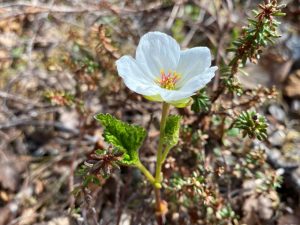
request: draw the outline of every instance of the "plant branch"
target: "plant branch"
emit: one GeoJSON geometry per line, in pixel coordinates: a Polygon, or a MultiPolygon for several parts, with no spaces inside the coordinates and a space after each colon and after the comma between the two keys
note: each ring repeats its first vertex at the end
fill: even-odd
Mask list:
{"type": "MultiPolygon", "coordinates": [[[[163,103],[162,111],[162,115],[160,125],[160,134],[158,148],[156,166],[155,179],[156,183],[160,184],[162,180],[161,171],[163,160],[163,141],[165,134],[165,130],[166,122],[169,111],[170,105],[167,103],[163,103]]],[[[164,213],[162,209],[162,203],[160,193],[160,188],[159,188],[155,186],[155,190],[156,208],[156,217],[158,225],[162,225],[164,220],[163,215],[164,217],[164,213]]]]}
{"type": "Polygon", "coordinates": [[[162,163],[163,145],[163,141],[165,133],[165,129],[166,121],[169,110],[170,105],[167,103],[163,103],[162,114],[160,125],[160,135],[158,149],[157,155],[156,170],[155,176],[156,182],[161,182],[161,171],[162,163]]]}
{"type": "Polygon", "coordinates": [[[160,183],[157,183],[155,179],[146,167],[140,162],[137,164],[136,165],[136,166],[145,176],[152,185],[156,188],[161,188],[161,187],[160,183]]]}

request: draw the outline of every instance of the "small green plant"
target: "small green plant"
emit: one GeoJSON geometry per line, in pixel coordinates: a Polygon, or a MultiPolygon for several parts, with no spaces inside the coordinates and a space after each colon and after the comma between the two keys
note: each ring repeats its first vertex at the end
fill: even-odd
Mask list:
{"type": "Polygon", "coordinates": [[[243,91],[241,86],[235,76],[239,72],[244,72],[239,68],[244,67],[248,59],[251,62],[256,63],[260,56],[262,52],[262,48],[270,44],[274,43],[275,39],[279,37],[278,31],[278,27],[280,23],[277,18],[286,15],[281,11],[286,5],[278,5],[277,0],[272,0],[271,2],[259,4],[259,10],[253,10],[254,18],[248,18],[248,25],[243,28],[242,34],[237,40],[233,41],[232,46],[228,51],[233,53],[233,57],[228,64],[222,64],[221,71],[222,77],[222,86],[221,84],[213,97],[212,102],[216,101],[221,94],[226,89],[232,93],[236,93],[237,95],[241,95],[243,91]]]}
{"type": "Polygon", "coordinates": [[[191,107],[192,110],[197,113],[204,112],[208,112],[210,108],[211,104],[209,97],[204,89],[200,90],[198,93],[192,97],[193,99],[193,103],[191,107]]]}
{"type": "Polygon", "coordinates": [[[77,171],[77,175],[78,175],[84,178],[83,185],[85,187],[91,182],[95,184],[99,184],[99,175],[104,178],[108,178],[111,174],[113,169],[119,169],[119,166],[123,157],[123,152],[119,151],[119,149],[111,146],[107,149],[101,150],[99,149],[95,150],[89,157],[90,159],[85,162],[77,171]]]}
{"type": "Polygon", "coordinates": [[[258,58],[262,51],[261,48],[273,43],[276,38],[281,37],[277,32],[278,25],[281,24],[275,18],[279,16],[283,16],[286,14],[280,11],[286,5],[278,5],[277,0],[272,0],[270,3],[259,4],[260,11],[253,10],[253,12],[255,19],[248,18],[248,22],[249,22],[248,26],[243,29],[243,35],[235,41],[233,43],[233,48],[227,50],[234,52],[235,56],[234,57],[229,64],[232,68],[232,74],[236,73],[240,62],[241,62],[244,66],[248,58],[252,62],[256,62],[258,58]]]}
{"type": "Polygon", "coordinates": [[[267,126],[265,118],[262,116],[253,111],[245,111],[247,112],[242,112],[238,117],[235,122],[235,127],[241,129],[243,134],[243,137],[248,136],[251,138],[256,138],[260,140],[265,140],[267,137],[267,126]]]}

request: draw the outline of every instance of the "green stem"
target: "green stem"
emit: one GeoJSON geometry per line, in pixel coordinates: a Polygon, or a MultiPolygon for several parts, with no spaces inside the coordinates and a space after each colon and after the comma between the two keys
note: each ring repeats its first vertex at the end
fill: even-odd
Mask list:
{"type": "Polygon", "coordinates": [[[164,151],[162,155],[161,161],[162,165],[165,161],[168,154],[172,147],[170,146],[168,146],[164,151]]]}
{"type": "Polygon", "coordinates": [[[165,130],[166,122],[169,111],[170,105],[167,103],[163,103],[162,111],[162,115],[160,125],[160,134],[158,147],[156,164],[155,179],[155,184],[160,184],[160,189],[156,186],[154,186],[155,190],[156,210],[156,216],[157,224],[159,225],[163,225],[164,217],[164,213],[162,207],[162,202],[160,194],[161,183],[162,179],[161,175],[161,171],[163,160],[163,141],[165,134],[165,130]]]}
{"type": "Polygon", "coordinates": [[[160,124],[160,134],[158,147],[157,156],[156,166],[155,179],[157,183],[161,183],[162,179],[161,174],[162,163],[163,147],[163,141],[165,133],[165,127],[167,118],[169,111],[170,106],[169,104],[164,102],[163,104],[161,121],[160,124]]]}
{"type": "Polygon", "coordinates": [[[136,165],[136,166],[145,176],[152,185],[157,188],[161,188],[161,184],[156,182],[155,178],[152,175],[146,167],[140,162],[139,161],[136,165]]]}

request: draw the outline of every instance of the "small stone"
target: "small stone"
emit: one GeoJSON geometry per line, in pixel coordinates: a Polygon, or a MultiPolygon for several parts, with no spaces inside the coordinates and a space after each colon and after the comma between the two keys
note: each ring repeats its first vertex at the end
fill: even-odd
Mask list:
{"type": "Polygon", "coordinates": [[[291,104],[291,111],[295,113],[300,114],[300,100],[293,100],[291,104]]]}
{"type": "Polygon", "coordinates": [[[296,190],[300,190],[300,167],[292,173],[292,180],[296,187],[296,190]]]}
{"type": "Polygon", "coordinates": [[[269,138],[270,143],[274,146],[276,146],[281,147],[284,143],[286,136],[286,134],[281,130],[277,130],[279,131],[275,131],[269,138]]]}
{"type": "Polygon", "coordinates": [[[68,218],[66,217],[59,217],[55,218],[48,222],[47,225],[70,225],[70,222],[68,218]]]}
{"type": "Polygon", "coordinates": [[[284,122],[286,117],[286,113],[285,112],[280,106],[276,105],[271,105],[268,110],[269,110],[270,113],[277,121],[284,122]]]}
{"type": "Polygon", "coordinates": [[[130,225],[131,216],[129,214],[125,213],[124,212],[121,216],[120,224],[129,225],[130,225]]]}
{"type": "Polygon", "coordinates": [[[259,217],[265,220],[269,220],[272,216],[274,212],[272,208],[272,200],[262,195],[258,198],[258,211],[259,217]]]}
{"type": "Polygon", "coordinates": [[[179,213],[176,212],[172,214],[172,220],[174,221],[178,221],[178,220],[180,217],[179,213]]]}
{"type": "Polygon", "coordinates": [[[289,97],[292,98],[299,98],[300,96],[300,69],[298,70],[297,70],[293,73],[289,75],[286,86],[284,88],[284,94],[289,97]]]}

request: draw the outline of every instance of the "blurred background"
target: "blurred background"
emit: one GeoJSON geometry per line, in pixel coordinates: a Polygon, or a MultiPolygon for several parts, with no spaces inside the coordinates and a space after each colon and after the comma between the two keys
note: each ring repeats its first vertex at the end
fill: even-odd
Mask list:
{"type": "MultiPolygon", "coordinates": [[[[94,150],[107,148],[101,135],[104,129],[92,118],[97,112],[109,113],[125,121],[143,125],[148,131],[148,137],[140,152],[142,161],[153,172],[154,165],[161,105],[144,99],[126,88],[116,73],[115,61],[121,56],[127,54],[133,55],[140,38],[145,32],[158,30],[172,35],[180,44],[183,49],[198,46],[208,46],[211,50],[213,58],[212,64],[220,66],[232,57],[226,50],[236,38],[243,34],[242,27],[248,25],[247,17],[253,18],[252,9],[259,10],[258,5],[264,1],[238,0],[165,0],[161,1],[123,0],[100,1],[84,0],[43,0],[5,1],[0,2],[0,225],[22,225],[121,224],[155,224],[152,189],[135,168],[115,168],[111,165],[102,165],[100,173],[96,175],[97,181],[82,187],[82,177],[76,175],[81,164],[90,157],[94,150]]],[[[299,0],[284,0],[279,2],[286,5],[279,29],[280,37],[272,46],[263,49],[263,53],[257,63],[248,63],[237,77],[245,93],[241,97],[226,92],[210,106],[210,110],[172,109],[172,113],[180,113],[183,117],[180,142],[168,157],[164,170],[167,187],[163,190],[163,197],[168,203],[167,224],[245,224],[252,225],[267,224],[290,225],[300,224],[300,210],[299,206],[300,188],[300,6],[299,0]],[[239,130],[230,128],[231,117],[250,107],[266,117],[268,125],[268,141],[260,141],[242,136],[239,130]]],[[[209,99],[220,84],[220,72],[207,89],[209,99]]]]}

